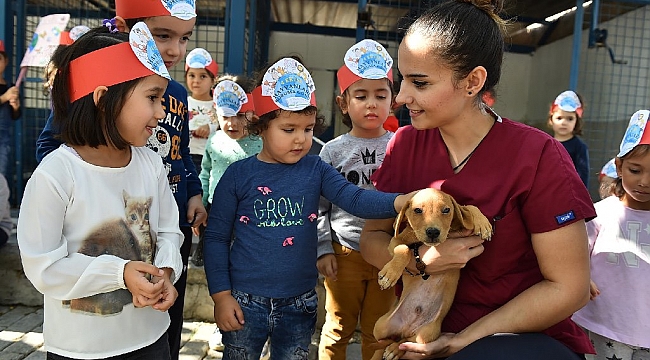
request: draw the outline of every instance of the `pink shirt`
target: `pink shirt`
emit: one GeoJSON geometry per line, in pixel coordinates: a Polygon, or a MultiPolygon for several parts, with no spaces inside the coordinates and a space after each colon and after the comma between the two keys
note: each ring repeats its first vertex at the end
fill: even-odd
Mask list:
{"type": "MultiPolygon", "coordinates": [[[[458,289],[454,303],[443,323],[443,331],[456,333],[501,306],[520,293],[543,279],[531,242],[531,233],[542,233],[556,229],[581,219],[589,219],[596,216],[591,199],[580,179],[570,158],[561,144],[545,133],[526,125],[505,119],[497,121],[460,172],[454,175],[445,145],[437,128],[419,131],[410,126],[400,128],[389,144],[383,164],[372,177],[378,190],[389,192],[408,192],[427,187],[439,188],[453,196],[460,204],[477,206],[493,223],[495,233],[490,242],[484,243],[485,251],[479,256],[471,260],[462,271],[458,289]]],[[[593,348],[586,334],[568,318],[543,332],[563,342],[576,353],[594,353],[593,348]]]]}
{"type": "Polygon", "coordinates": [[[601,293],[573,316],[574,321],[592,331],[606,337],[629,345],[650,348],[650,308],[647,303],[650,296],[650,211],[634,210],[627,207],[615,196],[611,196],[595,204],[598,217],[587,224],[590,245],[591,263],[591,276],[601,293]]]}

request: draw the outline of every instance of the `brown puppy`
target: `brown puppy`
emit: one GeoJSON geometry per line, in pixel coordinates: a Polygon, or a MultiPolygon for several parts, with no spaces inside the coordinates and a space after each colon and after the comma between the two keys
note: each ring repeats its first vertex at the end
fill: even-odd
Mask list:
{"type": "MultiPolygon", "coordinates": [[[[465,229],[469,229],[484,239],[489,240],[492,234],[492,227],[488,219],[474,206],[461,206],[449,195],[439,190],[430,188],[418,191],[400,212],[395,222],[395,236],[390,240],[389,251],[393,257],[379,272],[379,285],[384,289],[394,286],[403,274],[411,258],[412,249],[417,255],[417,250],[420,245],[437,246],[445,241],[449,232],[465,229]],[[405,229],[399,232],[403,222],[407,222],[405,229]]],[[[374,335],[377,340],[388,339],[392,341],[385,349],[378,349],[372,359],[399,359],[405,352],[398,349],[399,344],[406,342],[428,343],[438,338],[440,334],[441,324],[451,305],[456,291],[460,270],[451,270],[432,275],[424,275],[424,264],[418,260],[417,264],[422,276],[405,275],[402,279],[404,285],[402,294],[391,310],[377,321],[374,328],[374,335]]]]}

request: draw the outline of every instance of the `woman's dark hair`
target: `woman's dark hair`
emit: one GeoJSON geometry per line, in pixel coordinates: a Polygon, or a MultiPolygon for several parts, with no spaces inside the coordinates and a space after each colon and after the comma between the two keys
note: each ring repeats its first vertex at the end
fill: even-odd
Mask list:
{"type": "Polygon", "coordinates": [[[478,106],[482,103],[482,96],[485,91],[494,88],[500,79],[503,56],[505,44],[504,37],[505,22],[497,15],[503,10],[503,0],[453,0],[441,3],[423,13],[419,18],[412,23],[406,32],[406,36],[413,34],[419,34],[429,39],[431,46],[431,54],[440,58],[453,70],[455,79],[459,81],[467,76],[476,66],[483,66],[487,72],[487,78],[484,85],[475,98],[478,106]]]}
{"type": "MultiPolygon", "coordinates": [[[[339,109],[342,115],[342,123],[352,130],[353,124],[349,112],[344,114],[342,110],[339,105],[339,109]]],[[[390,90],[391,95],[391,108],[394,101],[394,94],[400,91],[395,91],[394,87],[388,79],[384,79],[387,83],[390,90]]],[[[349,86],[340,96],[344,99],[342,100],[349,104],[349,99],[350,95],[349,90],[349,86]]]]}
{"type": "MultiPolygon", "coordinates": [[[[99,27],[89,31],[72,44],[62,49],[57,60],[58,72],[53,82],[52,97],[54,112],[54,126],[60,130],[60,138],[63,142],[71,145],[97,147],[111,145],[121,150],[126,149],[130,144],[120,135],[116,125],[116,121],[126,101],[141,78],[110,86],[96,105],[93,99],[93,92],[71,103],[68,90],[69,86],[70,63],[75,59],[94,51],[114,45],[129,41],[129,33],[110,33],[107,27],[99,27]]],[[[115,71],[119,71],[119,59],[115,59],[116,63],[115,71]]]]}
{"type": "MultiPolygon", "coordinates": [[[[270,121],[278,117],[283,112],[287,112],[287,110],[279,109],[262,115],[255,121],[249,121],[247,125],[247,130],[250,135],[255,135],[259,136],[264,130],[268,129],[270,121]]],[[[318,112],[318,108],[311,105],[300,111],[289,111],[303,115],[316,115],[316,122],[313,130],[315,136],[320,135],[325,129],[324,125],[325,121],[325,117],[318,112]]],[[[280,57],[266,66],[262,70],[257,73],[257,77],[256,86],[261,86],[264,75],[270,66],[283,58],[288,57],[294,59],[304,66],[307,71],[310,72],[302,60],[299,55],[292,55],[290,56],[280,57]]]]}
{"type": "MultiPolygon", "coordinates": [[[[646,155],[650,152],[650,145],[644,144],[636,145],[632,150],[622,157],[619,158],[621,163],[621,168],[627,159],[634,157],[646,155]]],[[[626,194],[622,184],[622,179],[619,175],[610,186],[609,193],[616,196],[620,199],[626,194]]]]}

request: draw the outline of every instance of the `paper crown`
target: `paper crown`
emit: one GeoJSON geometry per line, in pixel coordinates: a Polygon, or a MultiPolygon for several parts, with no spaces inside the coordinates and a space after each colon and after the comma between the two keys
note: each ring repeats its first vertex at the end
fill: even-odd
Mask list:
{"type": "Polygon", "coordinates": [[[224,80],[217,84],[213,92],[213,100],[219,116],[228,117],[237,116],[238,113],[244,113],[248,111],[255,111],[254,103],[250,94],[246,94],[244,90],[236,82],[229,80],[224,80]]]}
{"type": "Polygon", "coordinates": [[[83,25],[79,25],[74,27],[69,31],[65,31],[61,32],[60,39],[60,45],[70,45],[79,38],[90,30],[90,28],[83,25]]]}
{"type": "Polygon", "coordinates": [[[138,22],[132,29],[129,35],[129,42],[122,43],[103,48],[84,55],[71,61],[69,68],[69,87],[70,101],[73,102],[91,93],[99,86],[110,86],[150,75],[156,74],[170,80],[170,76],[148,28],[143,22],[138,22]]]}
{"type": "Polygon", "coordinates": [[[583,110],[581,102],[576,93],[570,90],[567,90],[558,95],[555,100],[551,108],[551,113],[558,109],[569,112],[575,112],[578,116],[582,117],[583,110]]]}
{"type": "Polygon", "coordinates": [[[650,114],[650,111],[646,110],[639,110],[633,114],[628,125],[620,146],[620,151],[617,157],[622,157],[629,153],[635,146],[642,144],[646,144],[650,145],[650,129],[647,125],[650,114]]]}
{"type": "Polygon", "coordinates": [[[261,116],[275,110],[281,109],[289,111],[299,111],[311,106],[316,106],[315,85],[310,74],[302,64],[293,58],[282,58],[268,69],[264,75],[261,86],[254,89],[253,96],[255,106],[256,114],[261,116]]]}
{"type": "Polygon", "coordinates": [[[599,176],[599,181],[603,176],[607,176],[613,178],[617,178],[618,176],[616,169],[615,161],[614,157],[606,163],[601,170],[599,176]]]}
{"type": "Polygon", "coordinates": [[[392,84],[393,80],[392,69],[393,59],[382,45],[374,40],[364,39],[351,47],[346,53],[344,57],[344,65],[338,70],[337,75],[340,91],[342,93],[351,85],[357,81],[363,79],[380,79],[387,78],[392,84]]]}
{"type": "Polygon", "coordinates": [[[196,17],[196,7],[195,0],[115,0],[116,15],[126,19],[138,19],[157,16],[172,16],[184,20],[189,20],[196,17]]]}
{"type": "Polygon", "coordinates": [[[5,45],[3,40],[0,40],[0,52],[5,52],[5,45]]]}
{"type": "Polygon", "coordinates": [[[218,64],[212,58],[209,52],[202,48],[196,48],[189,52],[186,58],[185,71],[186,71],[190,68],[201,69],[205,69],[210,72],[214,76],[216,76],[218,72],[218,64]]]}

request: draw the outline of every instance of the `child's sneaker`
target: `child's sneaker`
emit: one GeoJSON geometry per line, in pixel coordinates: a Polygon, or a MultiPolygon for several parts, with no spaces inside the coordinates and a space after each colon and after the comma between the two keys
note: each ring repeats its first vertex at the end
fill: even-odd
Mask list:
{"type": "Polygon", "coordinates": [[[224,346],[222,342],[222,334],[221,334],[219,329],[217,327],[209,340],[209,348],[215,351],[222,351],[224,350],[224,346]]]}

